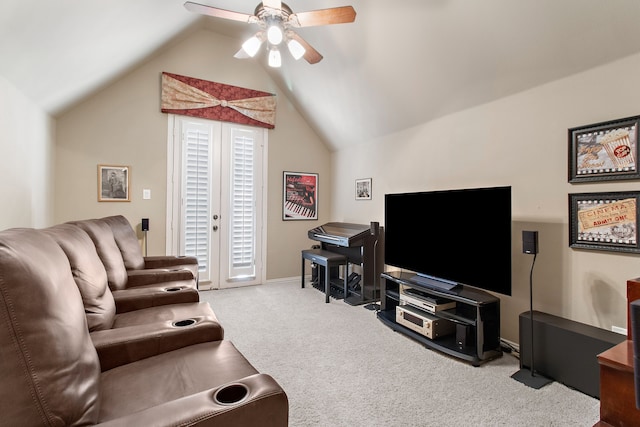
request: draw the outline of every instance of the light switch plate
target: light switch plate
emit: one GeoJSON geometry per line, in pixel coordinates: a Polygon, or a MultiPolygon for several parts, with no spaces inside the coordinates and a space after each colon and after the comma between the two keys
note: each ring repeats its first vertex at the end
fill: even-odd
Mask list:
{"type": "Polygon", "coordinates": [[[147,200],[150,199],[151,199],[151,190],[149,189],[143,189],[143,199],[147,200]]]}

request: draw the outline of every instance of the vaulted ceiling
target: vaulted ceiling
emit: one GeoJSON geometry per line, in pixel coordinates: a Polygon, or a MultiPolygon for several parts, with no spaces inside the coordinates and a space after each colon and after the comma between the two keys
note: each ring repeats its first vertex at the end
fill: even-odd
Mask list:
{"type": "MultiPolygon", "coordinates": [[[[299,33],[325,57],[319,64],[311,65],[302,60],[296,62],[285,54],[281,69],[268,69],[264,57],[247,60],[261,62],[332,150],[360,143],[558,79],[640,52],[640,39],[637,28],[640,17],[640,0],[399,0],[392,2],[377,0],[289,0],[288,5],[296,12],[352,5],[358,14],[354,23],[300,29],[299,33]]],[[[0,5],[0,75],[48,112],[55,116],[143,60],[164,44],[194,25],[200,25],[238,39],[238,45],[256,30],[249,25],[195,14],[183,8],[184,0],[1,0],[0,5]]],[[[197,0],[204,4],[245,13],[253,13],[258,0],[197,0]]]]}

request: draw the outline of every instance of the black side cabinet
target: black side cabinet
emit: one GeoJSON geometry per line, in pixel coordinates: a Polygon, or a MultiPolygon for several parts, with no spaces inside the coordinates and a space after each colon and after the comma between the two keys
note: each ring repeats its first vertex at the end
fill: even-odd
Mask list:
{"type": "MultiPolygon", "coordinates": [[[[400,272],[386,272],[381,274],[381,308],[377,315],[380,320],[395,331],[402,333],[428,347],[471,363],[475,367],[485,362],[502,356],[500,341],[500,299],[481,290],[460,285],[451,290],[445,291],[423,285],[413,280],[416,274],[400,272]],[[445,307],[454,301],[456,307],[419,312],[435,321],[442,319],[453,324],[455,328],[447,328],[447,333],[432,339],[397,322],[396,312],[399,305],[405,305],[406,301],[401,301],[401,293],[405,295],[409,294],[414,290],[425,298],[437,301],[439,306],[445,307]]],[[[415,307],[411,307],[412,312],[416,314],[415,307]]]]}

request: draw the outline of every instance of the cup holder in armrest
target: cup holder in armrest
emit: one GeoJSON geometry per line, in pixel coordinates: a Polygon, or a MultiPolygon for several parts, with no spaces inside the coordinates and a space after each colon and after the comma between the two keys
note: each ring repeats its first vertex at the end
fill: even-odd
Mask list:
{"type": "Polygon", "coordinates": [[[168,292],[174,292],[179,291],[183,289],[183,287],[169,287],[171,288],[166,288],[165,291],[168,292]]]}
{"type": "Polygon", "coordinates": [[[174,322],[171,324],[175,327],[183,327],[190,326],[196,323],[196,320],[194,319],[184,319],[186,320],[182,320],[174,322]]]}
{"type": "Polygon", "coordinates": [[[244,400],[248,396],[249,392],[248,388],[245,385],[236,383],[225,386],[216,391],[213,397],[215,402],[221,405],[231,405],[236,404],[244,400]]]}

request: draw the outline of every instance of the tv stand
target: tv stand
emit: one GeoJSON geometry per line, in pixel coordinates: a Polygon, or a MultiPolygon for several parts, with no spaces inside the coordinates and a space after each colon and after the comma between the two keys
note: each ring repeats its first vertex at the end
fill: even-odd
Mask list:
{"type": "Polygon", "coordinates": [[[382,273],[381,294],[381,307],[377,315],[378,319],[391,328],[419,342],[425,346],[471,363],[474,366],[479,366],[483,363],[502,356],[500,344],[500,299],[487,292],[459,284],[450,290],[437,289],[429,284],[420,283],[422,278],[415,280],[415,274],[394,271],[382,273]],[[444,306],[454,301],[456,307],[424,312],[433,318],[443,319],[456,325],[452,333],[432,339],[401,324],[396,321],[396,309],[400,304],[400,295],[406,289],[411,289],[440,302],[444,306]]]}

